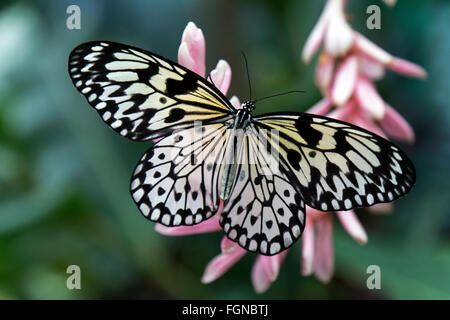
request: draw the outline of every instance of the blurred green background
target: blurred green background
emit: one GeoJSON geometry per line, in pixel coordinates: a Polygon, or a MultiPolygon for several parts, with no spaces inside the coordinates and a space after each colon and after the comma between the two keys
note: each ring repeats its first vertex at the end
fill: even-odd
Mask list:
{"type": "Polygon", "coordinates": [[[301,240],[291,249],[273,286],[264,295],[255,295],[249,276],[255,255],[249,254],[213,284],[204,285],[199,282],[205,266],[219,251],[220,233],[181,237],[166,237],[154,231],[154,224],[144,219],[133,202],[128,190],[130,176],[139,158],[151,143],[135,143],[122,138],[107,127],[72,85],[67,72],[67,62],[70,51],[80,43],[91,40],[112,40],[144,48],[175,60],[182,32],[188,21],[194,21],[204,32],[207,45],[207,69],[211,71],[220,57],[229,61],[234,72],[229,96],[235,94],[245,100],[248,94],[246,78],[240,51],[244,49],[249,60],[255,95],[259,96],[295,89],[307,90],[307,94],[280,97],[259,103],[257,111],[304,111],[322,97],[312,81],[316,60],[306,66],[300,62],[300,51],[326,1],[269,0],[99,1],[2,1],[0,5],[0,299],[170,298],[207,299],[245,298],[296,299],[368,298],[409,299],[429,299],[450,298],[450,170],[450,118],[449,99],[450,77],[450,1],[399,0],[395,7],[389,8],[380,1],[350,0],[348,9],[353,27],[393,54],[423,65],[430,75],[426,81],[411,79],[390,73],[377,85],[383,97],[409,120],[416,132],[417,142],[411,146],[403,146],[418,168],[417,184],[410,194],[395,203],[395,212],[391,215],[372,215],[363,210],[357,213],[368,231],[369,243],[362,247],[348,236],[335,218],[334,227],[336,273],[330,284],[324,285],[314,278],[300,276],[301,240]],[[67,290],[66,285],[66,267],[73,264],[80,265],[82,272],[82,290],[67,290]],[[365,26],[367,6],[375,3],[381,7],[382,29],[370,31],[365,26]],[[366,267],[372,264],[380,265],[382,274],[382,290],[366,289],[366,267]],[[66,9],[72,3],[81,7],[81,30],[68,30],[66,9]]]}

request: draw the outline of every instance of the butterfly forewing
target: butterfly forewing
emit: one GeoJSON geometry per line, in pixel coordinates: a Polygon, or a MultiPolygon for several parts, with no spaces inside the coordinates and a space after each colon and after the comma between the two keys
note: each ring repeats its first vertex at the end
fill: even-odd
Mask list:
{"type": "Polygon", "coordinates": [[[276,113],[259,116],[255,120],[255,125],[267,129],[275,129],[279,131],[279,138],[278,142],[281,163],[289,170],[296,175],[292,182],[297,185],[306,204],[314,208],[325,211],[346,210],[356,207],[370,206],[376,203],[392,201],[409,192],[415,181],[415,170],[413,164],[401,150],[388,141],[370,132],[347,123],[316,115],[295,113],[276,113]]]}
{"type": "Polygon", "coordinates": [[[69,58],[69,73],[75,86],[86,98],[108,125],[123,136],[135,140],[144,140],[153,139],[170,134],[175,130],[192,127],[194,121],[202,121],[206,123],[224,121],[232,116],[234,109],[227,99],[215,87],[199,76],[191,71],[162,57],[143,50],[112,42],[89,42],[81,45],[74,49],[69,58]]]}

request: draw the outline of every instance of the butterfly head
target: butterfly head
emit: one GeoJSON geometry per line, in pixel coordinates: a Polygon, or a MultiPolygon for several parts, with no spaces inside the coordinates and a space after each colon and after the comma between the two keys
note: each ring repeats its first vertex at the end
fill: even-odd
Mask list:
{"type": "Polygon", "coordinates": [[[243,102],[242,109],[250,113],[251,112],[255,109],[255,101],[251,100],[250,101],[246,101],[244,104],[243,102]]]}

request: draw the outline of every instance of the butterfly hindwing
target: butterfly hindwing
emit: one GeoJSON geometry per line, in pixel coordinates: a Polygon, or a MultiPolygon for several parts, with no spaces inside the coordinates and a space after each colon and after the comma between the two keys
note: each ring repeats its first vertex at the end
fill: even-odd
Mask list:
{"type": "Polygon", "coordinates": [[[175,130],[192,127],[194,121],[202,121],[206,123],[213,121],[224,121],[232,116],[234,109],[227,99],[215,87],[193,72],[162,57],[143,50],[121,44],[110,42],[90,42],[82,44],[73,50],[69,58],[69,73],[76,88],[85,96],[89,103],[100,115],[105,122],[118,133],[133,140],[148,140],[168,135],[175,130]]]}
{"type": "Polygon", "coordinates": [[[247,250],[267,255],[274,255],[286,249],[296,242],[301,235],[305,225],[305,205],[297,190],[293,187],[287,175],[279,165],[276,152],[268,152],[263,141],[259,140],[257,134],[249,133],[244,136],[244,144],[240,160],[237,164],[238,168],[234,187],[230,197],[226,202],[221,216],[220,223],[228,237],[247,250]]]}
{"type": "Polygon", "coordinates": [[[277,130],[279,138],[272,139],[279,147],[280,157],[285,167],[293,172],[296,178],[293,182],[297,185],[306,204],[316,209],[325,211],[346,210],[356,207],[370,206],[376,203],[392,201],[409,192],[415,181],[415,170],[413,164],[401,150],[388,141],[368,131],[344,122],[316,115],[296,113],[275,113],[255,117],[255,126],[269,130],[277,130]]]}
{"type": "Polygon", "coordinates": [[[133,198],[143,215],[150,220],[161,223],[167,226],[190,225],[199,223],[216,213],[219,203],[218,193],[220,178],[222,171],[223,156],[229,133],[226,127],[222,124],[210,124],[189,129],[179,130],[157,142],[141,159],[134,172],[130,187],[133,198]]]}

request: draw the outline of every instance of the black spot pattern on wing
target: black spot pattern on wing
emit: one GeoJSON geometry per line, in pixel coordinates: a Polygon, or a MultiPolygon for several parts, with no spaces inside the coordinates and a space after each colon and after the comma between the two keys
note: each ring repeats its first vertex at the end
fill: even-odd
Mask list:
{"type": "Polygon", "coordinates": [[[317,145],[320,140],[322,139],[323,135],[319,130],[315,129],[311,126],[314,122],[313,123],[313,118],[310,114],[305,114],[305,116],[300,119],[300,118],[295,122],[295,126],[298,132],[301,132],[308,145],[313,145],[311,146],[317,145]]]}
{"type": "Polygon", "coordinates": [[[301,156],[299,152],[295,150],[291,149],[288,149],[287,152],[287,159],[292,167],[296,170],[299,170],[300,168],[299,163],[300,165],[301,157],[301,156]]]}
{"type": "Polygon", "coordinates": [[[189,93],[196,90],[197,88],[197,82],[196,77],[189,73],[184,76],[182,80],[170,79],[167,80],[166,85],[166,89],[168,94],[172,96],[175,95],[184,94],[189,93]]]}
{"type": "Polygon", "coordinates": [[[211,84],[193,72],[177,64],[159,56],[143,50],[121,44],[106,41],[84,43],[73,50],[69,58],[69,73],[76,88],[85,96],[89,103],[109,126],[124,137],[139,141],[153,139],[171,134],[175,130],[189,128],[193,126],[194,121],[202,121],[206,123],[220,119],[224,121],[232,117],[235,111],[227,99],[211,84]]]}
{"type": "Polygon", "coordinates": [[[164,120],[165,123],[171,123],[179,121],[184,117],[186,113],[185,110],[184,110],[180,108],[175,108],[170,111],[169,116],[165,119],[164,120]]]}

